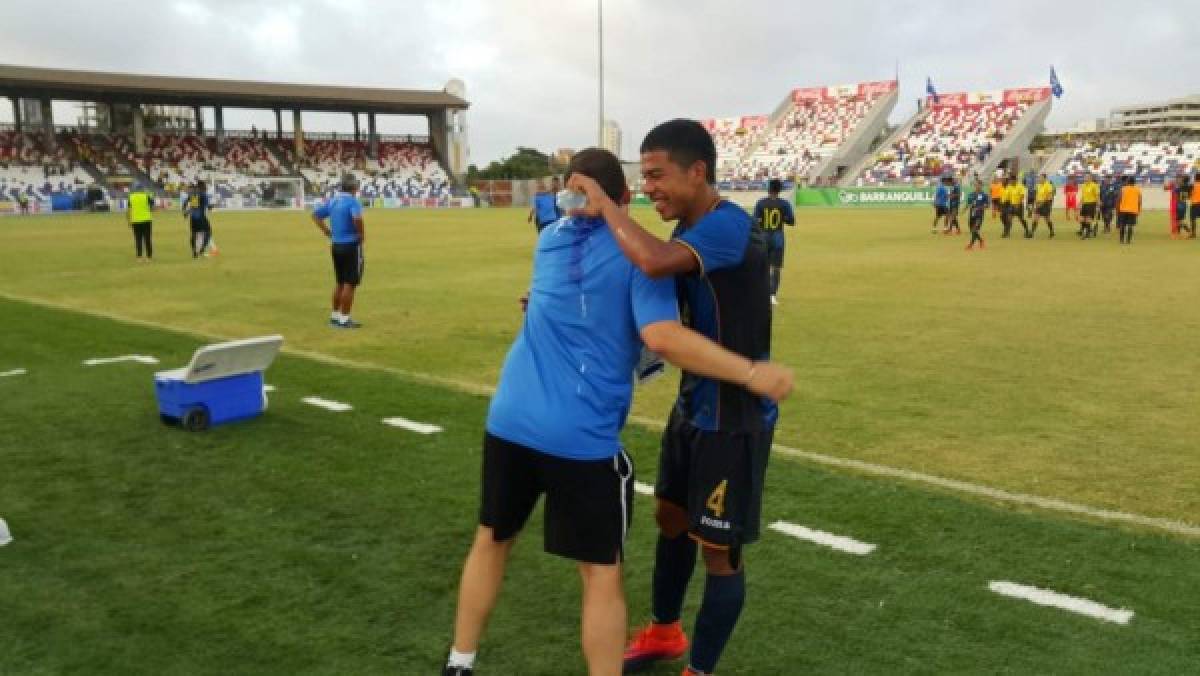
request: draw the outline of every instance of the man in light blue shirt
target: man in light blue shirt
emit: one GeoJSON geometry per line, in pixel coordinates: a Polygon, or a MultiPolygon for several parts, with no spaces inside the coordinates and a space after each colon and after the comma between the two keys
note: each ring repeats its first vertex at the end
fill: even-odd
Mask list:
{"type": "Polygon", "coordinates": [[[358,188],[357,179],[350,173],[342,177],[339,191],[331,198],[314,210],[312,218],[317,227],[330,239],[335,278],[330,325],[335,328],[360,328],[361,324],[350,319],[356,288],[360,284],[364,270],[363,246],[365,235],[361,205],[355,194],[358,188]]]}
{"type": "MultiPolygon", "coordinates": [[[[623,255],[604,219],[575,216],[553,222],[540,233],[524,324],[505,361],[487,417],[479,526],[461,578],[453,648],[443,673],[453,676],[471,675],[481,633],[497,597],[511,547],[541,495],[545,494],[545,551],[577,561],[583,581],[583,649],[591,674],[621,673],[626,616],[620,566],[632,505],[633,467],[618,438],[632,402],[633,376],[643,345],[684,370],[737,385],[778,401],[791,391],[792,372],[774,364],[752,361],[725,349],[680,324],[674,280],[648,278],[623,255]]],[[[608,151],[592,148],[575,155],[567,172],[591,176],[615,202],[627,205],[629,193],[619,161],[608,151]]]]}

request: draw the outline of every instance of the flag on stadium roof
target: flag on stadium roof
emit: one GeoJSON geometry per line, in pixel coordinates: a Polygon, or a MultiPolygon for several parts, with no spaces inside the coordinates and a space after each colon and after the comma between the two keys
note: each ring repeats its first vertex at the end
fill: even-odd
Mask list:
{"type": "Polygon", "coordinates": [[[1054,67],[1051,65],[1050,74],[1050,87],[1053,94],[1056,98],[1061,98],[1064,91],[1058,78],[1054,67]]]}
{"type": "Polygon", "coordinates": [[[927,76],[927,80],[926,87],[927,94],[933,98],[934,103],[939,103],[939,98],[931,78],[927,76]]]}

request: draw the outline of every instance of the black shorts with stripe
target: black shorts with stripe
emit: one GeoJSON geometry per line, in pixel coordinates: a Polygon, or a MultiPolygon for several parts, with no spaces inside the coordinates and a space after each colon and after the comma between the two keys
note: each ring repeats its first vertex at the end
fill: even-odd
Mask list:
{"type": "Polygon", "coordinates": [[[1096,218],[1097,212],[1097,203],[1082,203],[1080,214],[1081,218],[1090,220],[1096,218]]]}
{"type": "Polygon", "coordinates": [[[361,243],[334,243],[332,247],[332,257],[336,281],[339,285],[344,284],[355,286],[361,283],[365,266],[361,243]]]}
{"type": "Polygon", "coordinates": [[[760,534],[761,509],[766,470],[773,438],[773,427],[754,432],[712,432],[701,430],[690,423],[677,406],[672,412],[663,436],[655,496],[687,511],[689,522],[689,534],[701,543],[720,548],[734,548],[756,541],[760,534]]]}
{"type": "Polygon", "coordinates": [[[493,537],[498,542],[509,540],[522,530],[540,496],[545,493],[544,524],[544,550],[548,553],[586,563],[615,564],[622,560],[625,537],[632,519],[634,475],[632,461],[623,450],[611,458],[600,460],[574,460],[547,454],[486,433],[483,447],[482,490],[479,524],[493,529],[493,537]]]}
{"type": "Polygon", "coordinates": [[[1121,212],[1118,213],[1117,222],[1118,226],[1136,226],[1137,222],[1138,214],[1132,213],[1121,212]]]}

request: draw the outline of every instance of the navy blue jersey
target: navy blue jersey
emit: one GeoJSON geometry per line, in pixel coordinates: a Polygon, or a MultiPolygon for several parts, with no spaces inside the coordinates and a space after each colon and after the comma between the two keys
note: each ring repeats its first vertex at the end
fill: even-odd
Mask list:
{"type": "Polygon", "coordinates": [[[1120,185],[1114,181],[1107,181],[1101,185],[1100,193],[1101,205],[1107,208],[1115,208],[1120,194],[1120,185]]]}
{"type": "Polygon", "coordinates": [[[962,195],[961,187],[957,184],[953,184],[950,188],[948,200],[948,206],[952,209],[957,209],[961,203],[962,195]]]}
{"type": "MultiPolygon", "coordinates": [[[[683,323],[731,351],[753,360],[766,360],[770,358],[771,318],[769,272],[764,231],[752,225],[750,216],[739,206],[723,199],[714,209],[690,227],[677,226],[671,238],[687,246],[695,255],[699,264],[698,272],[675,277],[683,323]]],[[[683,372],[676,407],[693,426],[706,431],[745,432],[760,431],[774,426],[778,409],[770,400],[756,396],[742,387],[683,372]]]]}
{"type": "Polygon", "coordinates": [[[787,201],[778,197],[768,197],[759,200],[756,204],[753,216],[754,222],[765,231],[769,232],[780,231],[784,225],[795,225],[794,211],[787,201]]]}
{"type": "Polygon", "coordinates": [[[194,194],[189,196],[186,205],[187,210],[191,220],[196,221],[204,220],[206,213],[212,208],[207,194],[194,194]]]}
{"type": "Polygon", "coordinates": [[[966,205],[971,216],[976,217],[982,217],[990,204],[990,198],[986,191],[981,190],[977,191],[973,191],[967,195],[966,205]]]}

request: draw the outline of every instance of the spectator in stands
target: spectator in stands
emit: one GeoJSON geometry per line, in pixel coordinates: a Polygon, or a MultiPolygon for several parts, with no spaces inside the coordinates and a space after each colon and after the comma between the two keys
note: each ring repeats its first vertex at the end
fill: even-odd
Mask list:
{"type": "Polygon", "coordinates": [[[139,262],[150,262],[153,256],[152,233],[152,226],[153,194],[149,188],[140,187],[129,193],[127,215],[128,221],[134,234],[136,255],[139,262]],[[146,255],[143,259],[143,250],[146,255]]]}
{"type": "Polygon", "coordinates": [[[1133,175],[1129,175],[1125,177],[1124,185],[1121,189],[1118,206],[1118,226],[1120,230],[1120,240],[1122,244],[1131,244],[1138,217],[1142,207],[1142,194],[1133,175]]]}
{"type": "Polygon", "coordinates": [[[560,213],[557,204],[557,195],[561,188],[560,180],[556,175],[551,182],[550,191],[539,191],[535,193],[532,206],[527,217],[527,223],[532,223],[536,217],[536,227],[538,234],[548,225],[558,220],[564,215],[560,213]]]}

